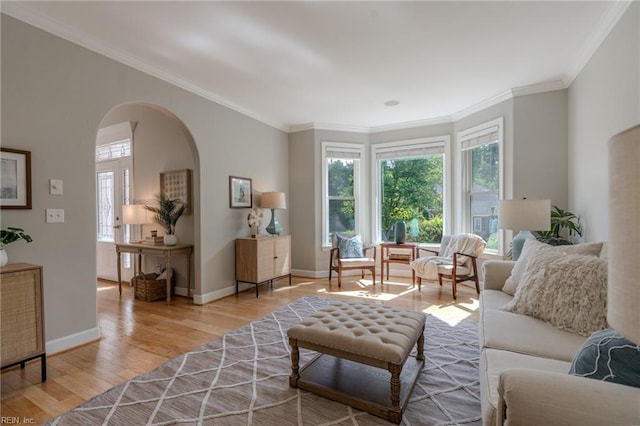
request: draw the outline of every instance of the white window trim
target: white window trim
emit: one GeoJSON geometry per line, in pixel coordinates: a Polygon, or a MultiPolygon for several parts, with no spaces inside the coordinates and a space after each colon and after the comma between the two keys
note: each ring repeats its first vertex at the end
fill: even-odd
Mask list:
{"type": "MultiPolygon", "coordinates": [[[[499,171],[499,187],[498,192],[500,200],[504,199],[504,178],[505,174],[504,151],[504,117],[500,117],[495,119],[461,131],[457,133],[456,140],[456,149],[458,156],[458,169],[456,187],[457,185],[459,197],[458,201],[459,205],[458,225],[456,228],[461,232],[471,232],[472,227],[469,216],[467,213],[470,206],[466,190],[467,186],[464,181],[466,174],[466,168],[464,151],[463,146],[469,144],[474,147],[473,139],[479,139],[492,133],[497,131],[498,135],[499,159],[500,164],[499,171]]],[[[505,254],[505,238],[504,231],[499,228],[499,247],[498,254],[505,254]]]]}
{"type": "MultiPolygon", "coordinates": [[[[362,187],[365,156],[365,144],[324,141],[321,143],[322,149],[322,238],[322,248],[327,250],[330,246],[326,242],[324,237],[329,233],[328,175],[327,164],[327,158],[331,158],[326,154],[331,151],[342,151],[354,156],[352,158],[360,160],[354,164],[354,189],[355,211],[355,233],[363,234],[362,224],[366,223],[364,217],[365,207],[363,206],[362,187]]],[[[331,157],[335,159],[340,157],[331,157]]]]}
{"type": "Polygon", "coordinates": [[[443,217],[444,223],[443,228],[443,233],[449,233],[452,220],[452,210],[449,206],[452,201],[451,175],[452,165],[450,135],[443,135],[441,136],[405,140],[374,144],[371,148],[371,163],[372,189],[371,209],[372,213],[371,222],[371,234],[375,243],[381,243],[380,238],[381,232],[379,223],[381,218],[381,204],[380,171],[377,164],[378,153],[397,152],[413,149],[421,149],[433,147],[440,147],[444,148],[443,175],[443,217]]]}

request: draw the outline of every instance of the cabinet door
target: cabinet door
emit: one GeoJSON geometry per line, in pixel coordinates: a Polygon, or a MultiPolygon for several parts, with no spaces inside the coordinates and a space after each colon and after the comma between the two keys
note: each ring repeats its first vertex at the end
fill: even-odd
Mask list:
{"type": "Polygon", "coordinates": [[[274,276],[279,276],[286,275],[290,273],[291,265],[291,257],[290,240],[290,236],[281,236],[274,239],[275,247],[275,260],[274,258],[275,267],[274,276]]]}
{"type": "Polygon", "coordinates": [[[270,238],[262,238],[257,240],[257,277],[256,282],[261,282],[272,279],[275,276],[274,271],[274,258],[275,254],[274,245],[274,239],[270,238]]]}
{"type": "Polygon", "coordinates": [[[1,358],[3,366],[44,352],[44,339],[42,317],[42,268],[38,267],[8,273],[4,271],[10,269],[11,264],[2,272],[0,297],[1,301],[1,358]]]}

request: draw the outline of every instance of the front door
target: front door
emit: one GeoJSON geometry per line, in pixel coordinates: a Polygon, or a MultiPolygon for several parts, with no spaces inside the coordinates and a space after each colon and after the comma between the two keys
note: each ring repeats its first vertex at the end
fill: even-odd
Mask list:
{"type": "MultiPolygon", "coordinates": [[[[130,178],[131,174],[130,157],[113,160],[103,161],[96,163],[97,205],[97,274],[98,278],[117,281],[117,257],[114,244],[128,241],[128,225],[124,225],[122,219],[122,205],[130,202],[130,178]]],[[[131,255],[124,253],[122,261],[122,279],[128,281],[133,275],[133,268],[131,255]]]]}

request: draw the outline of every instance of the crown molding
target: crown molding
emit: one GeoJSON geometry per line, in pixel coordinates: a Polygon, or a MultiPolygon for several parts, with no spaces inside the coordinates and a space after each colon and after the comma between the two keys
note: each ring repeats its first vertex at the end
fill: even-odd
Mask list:
{"type": "Polygon", "coordinates": [[[315,130],[336,131],[358,133],[371,133],[370,128],[361,126],[348,125],[327,123],[318,123],[314,122],[312,123],[308,123],[297,125],[293,125],[289,127],[289,132],[292,133],[308,130],[315,130]]]}
{"type": "Polygon", "coordinates": [[[338,131],[360,133],[369,134],[390,131],[416,128],[419,127],[451,123],[453,120],[448,116],[442,117],[392,124],[368,127],[364,126],[355,126],[327,123],[308,123],[297,125],[289,126],[289,132],[292,133],[309,130],[315,130],[338,131]]]}
{"type": "Polygon", "coordinates": [[[559,90],[566,89],[568,86],[561,80],[552,81],[539,83],[531,85],[523,86],[511,89],[512,97],[522,96],[526,95],[542,93],[559,90]]]}
{"type": "Polygon", "coordinates": [[[207,91],[176,76],[149,65],[134,56],[129,55],[80,31],[72,30],[60,22],[28,9],[19,2],[2,2],[2,13],[52,34],[67,41],[80,46],[154,77],[242,114],[287,133],[288,128],[286,124],[274,121],[254,112],[243,108],[211,92],[207,91]]]}
{"type": "Polygon", "coordinates": [[[369,128],[369,133],[379,133],[388,131],[392,131],[416,128],[418,127],[431,126],[442,124],[446,124],[454,122],[451,116],[442,116],[433,118],[418,120],[394,124],[375,126],[369,128]]]}
{"type": "Polygon", "coordinates": [[[473,105],[451,115],[452,121],[457,121],[461,119],[481,111],[487,108],[502,102],[513,98],[513,93],[511,89],[509,89],[480,102],[473,105]]]}
{"type": "Polygon", "coordinates": [[[610,10],[601,20],[583,46],[584,46],[580,53],[576,62],[564,80],[565,87],[569,87],[577,77],[597,50],[607,37],[634,1],[632,0],[613,1],[610,10]]]}

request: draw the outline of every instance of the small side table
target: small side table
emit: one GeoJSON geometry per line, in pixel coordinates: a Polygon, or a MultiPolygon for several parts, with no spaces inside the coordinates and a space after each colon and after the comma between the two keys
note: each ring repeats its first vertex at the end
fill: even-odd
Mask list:
{"type": "MultiPolygon", "coordinates": [[[[381,252],[382,250],[381,261],[381,284],[383,284],[384,279],[385,263],[386,265],[386,275],[388,281],[389,279],[389,265],[392,263],[404,264],[409,265],[411,261],[415,260],[418,243],[407,242],[400,244],[393,242],[384,242],[380,244],[381,252]],[[389,251],[391,249],[402,249],[409,250],[409,258],[393,258],[389,251]]],[[[412,268],[412,284],[415,284],[415,272],[412,268]]]]}

